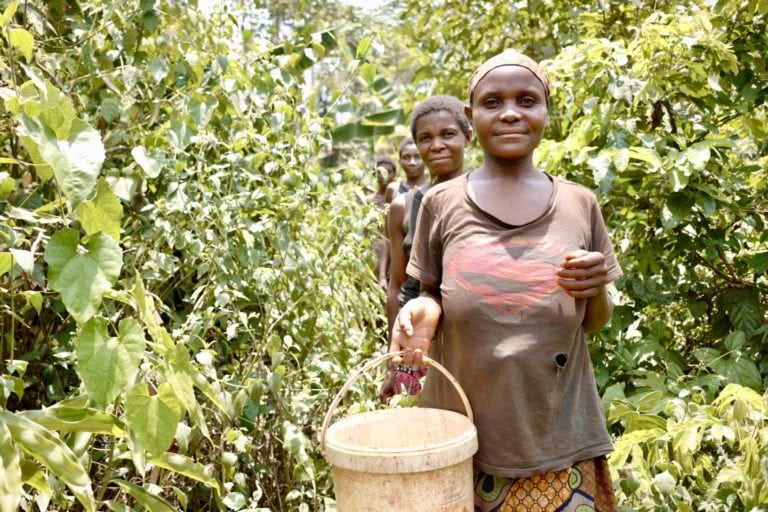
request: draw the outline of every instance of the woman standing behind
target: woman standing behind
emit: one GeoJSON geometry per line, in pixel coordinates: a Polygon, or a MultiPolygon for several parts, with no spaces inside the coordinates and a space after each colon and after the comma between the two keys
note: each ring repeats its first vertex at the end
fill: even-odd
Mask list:
{"type": "MultiPolygon", "coordinates": [[[[390,350],[406,349],[403,363],[419,365],[425,351],[446,366],[461,383],[473,407],[480,446],[474,460],[476,471],[475,510],[527,511],[540,510],[613,512],[616,508],[605,454],[612,450],[584,334],[598,330],[609,320],[613,307],[605,287],[623,274],[614,255],[594,193],[586,188],[542,172],[533,165],[533,152],[539,143],[548,119],[549,82],[536,62],[517,52],[507,51],[484,62],[470,78],[468,114],[484,154],[482,167],[456,180],[432,188],[424,199],[407,272],[422,283],[422,295],[404,306],[396,320],[390,350]],[[431,343],[439,324],[441,336],[431,343]]],[[[435,371],[427,378],[421,401],[423,406],[463,410],[446,380],[435,371]]]]}
{"type": "MultiPolygon", "coordinates": [[[[387,222],[390,245],[391,270],[387,296],[388,325],[390,330],[401,305],[419,295],[419,283],[412,278],[408,279],[405,271],[409,258],[413,231],[423,195],[433,184],[442,183],[458,176],[463,172],[464,150],[471,140],[471,128],[464,112],[464,106],[461,101],[451,96],[439,95],[428,98],[416,106],[412,114],[410,127],[418,154],[429,170],[431,182],[396,196],[391,205],[387,222]]],[[[419,380],[424,371],[412,371],[408,368],[400,368],[396,376],[397,388],[404,387],[412,395],[420,390],[419,380]]]]}
{"type": "Polygon", "coordinates": [[[406,137],[401,140],[398,153],[400,165],[405,173],[406,179],[401,182],[390,183],[387,188],[385,199],[386,203],[391,203],[396,196],[404,193],[410,190],[424,185],[428,182],[428,178],[425,174],[425,166],[420,156],[414,141],[411,137],[406,137]]]}

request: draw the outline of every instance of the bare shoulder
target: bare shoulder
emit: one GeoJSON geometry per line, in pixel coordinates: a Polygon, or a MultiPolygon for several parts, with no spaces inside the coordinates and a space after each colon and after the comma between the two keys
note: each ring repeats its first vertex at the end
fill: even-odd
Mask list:
{"type": "Polygon", "coordinates": [[[392,182],[387,185],[384,196],[384,202],[388,204],[391,203],[398,194],[398,182],[392,182]]]}
{"type": "Polygon", "coordinates": [[[398,194],[392,200],[390,204],[390,215],[394,215],[398,214],[401,215],[404,213],[406,205],[405,194],[398,194]]]}

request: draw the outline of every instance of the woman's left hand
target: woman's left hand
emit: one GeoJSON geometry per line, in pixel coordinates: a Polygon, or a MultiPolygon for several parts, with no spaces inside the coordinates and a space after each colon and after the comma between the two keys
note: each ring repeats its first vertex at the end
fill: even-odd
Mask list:
{"type": "Polygon", "coordinates": [[[557,270],[558,284],[571,296],[575,298],[588,298],[598,295],[607,283],[607,268],[604,255],[599,252],[589,252],[582,250],[577,250],[565,254],[561,267],[557,270]]]}

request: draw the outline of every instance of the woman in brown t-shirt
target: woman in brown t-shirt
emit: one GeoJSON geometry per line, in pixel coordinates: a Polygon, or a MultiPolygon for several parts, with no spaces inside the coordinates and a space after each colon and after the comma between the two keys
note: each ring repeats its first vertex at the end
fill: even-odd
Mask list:
{"type": "MultiPolygon", "coordinates": [[[[549,85],[546,75],[534,60],[510,50],[483,62],[470,79],[468,114],[485,157],[481,166],[469,174],[430,189],[423,201],[407,272],[421,282],[421,296],[404,305],[394,324],[390,351],[406,350],[402,363],[420,366],[424,352],[443,363],[460,382],[473,407],[480,446],[474,460],[476,471],[475,510],[614,511],[616,507],[605,456],[612,449],[584,336],[605,326],[614,308],[605,287],[623,274],[615,258],[594,194],[584,187],[542,172],[533,165],[533,152],[539,143],[548,119],[549,85]],[[439,325],[439,337],[432,342],[439,325]]],[[[422,391],[422,406],[462,410],[443,378],[431,372],[422,391]]]]}

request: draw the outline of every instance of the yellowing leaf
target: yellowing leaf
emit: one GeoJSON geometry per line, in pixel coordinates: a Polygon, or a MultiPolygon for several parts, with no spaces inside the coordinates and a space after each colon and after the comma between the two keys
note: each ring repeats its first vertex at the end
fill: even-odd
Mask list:
{"type": "Polygon", "coordinates": [[[5,9],[2,15],[0,15],[0,28],[4,27],[8,22],[15,14],[18,7],[18,0],[15,0],[9,4],[5,9]]]}
{"type": "Polygon", "coordinates": [[[82,225],[86,232],[90,235],[103,231],[115,240],[119,242],[120,238],[120,223],[122,218],[123,212],[122,206],[116,195],[112,193],[108,183],[104,180],[99,180],[97,187],[96,197],[91,201],[84,201],[75,209],[75,215],[82,225]]]}
{"type": "Polygon", "coordinates": [[[34,50],[34,38],[27,30],[20,28],[11,28],[9,31],[9,40],[12,46],[19,50],[26,60],[29,61],[32,59],[32,54],[34,50]]]}

